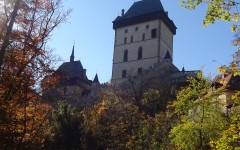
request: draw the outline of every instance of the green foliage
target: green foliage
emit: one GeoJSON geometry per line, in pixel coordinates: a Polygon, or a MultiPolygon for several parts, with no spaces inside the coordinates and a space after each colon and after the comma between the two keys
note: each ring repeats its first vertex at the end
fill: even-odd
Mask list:
{"type": "Polygon", "coordinates": [[[230,114],[230,121],[228,125],[228,128],[222,131],[222,134],[220,138],[216,140],[211,141],[211,145],[212,147],[217,149],[222,150],[228,149],[229,150],[240,149],[240,118],[239,113],[240,115],[240,109],[238,105],[240,100],[240,92],[238,92],[232,96],[232,98],[236,105],[233,105],[232,111],[230,114]]]}
{"type": "Polygon", "coordinates": [[[220,136],[221,131],[226,128],[227,121],[225,115],[221,111],[222,106],[218,97],[215,93],[208,93],[210,87],[210,83],[204,78],[199,74],[197,79],[189,79],[189,85],[181,90],[177,95],[177,100],[173,102],[172,106],[174,109],[174,113],[180,117],[180,122],[175,125],[172,129],[170,133],[170,137],[172,138],[171,142],[176,145],[178,149],[209,149],[210,147],[209,141],[216,139],[220,136]]]}
{"type": "Polygon", "coordinates": [[[180,2],[180,6],[181,5],[188,9],[192,10],[196,8],[199,5],[203,3],[208,5],[208,11],[207,9],[205,20],[203,20],[203,25],[206,26],[210,24],[213,24],[216,20],[233,21],[238,22],[239,14],[235,9],[239,3],[234,1],[216,0],[209,0],[205,1],[199,0],[183,0],[180,2]]]}
{"type": "Polygon", "coordinates": [[[159,149],[163,150],[170,149],[168,150],[174,149],[174,146],[170,144],[171,140],[169,137],[169,133],[172,128],[176,123],[177,122],[177,118],[174,116],[172,116],[167,113],[160,113],[156,115],[154,119],[154,132],[152,136],[153,143],[151,149],[159,149]]]}
{"type": "MultiPolygon", "coordinates": [[[[238,10],[240,2],[235,0],[204,0],[206,1],[200,0],[181,0],[180,5],[181,5],[186,8],[192,10],[194,9],[201,4],[205,4],[209,6],[208,7],[205,18],[203,21],[203,26],[208,26],[206,25],[212,24],[217,20],[221,20],[229,22],[231,21],[232,22],[231,31],[235,33],[236,38],[234,39],[233,44],[235,46],[239,46],[240,42],[239,34],[240,32],[239,23],[238,25],[239,19],[239,10],[238,10]]],[[[218,68],[219,72],[224,72],[228,74],[230,72],[235,74],[233,75],[237,75],[240,74],[240,66],[239,68],[240,63],[239,58],[240,48],[238,47],[235,53],[232,55],[234,60],[229,64],[231,65],[224,65],[218,68]]]]}
{"type": "Polygon", "coordinates": [[[197,79],[193,78],[189,78],[188,80],[189,84],[188,86],[180,90],[177,95],[177,101],[174,101],[173,105],[172,103],[172,107],[174,107],[174,113],[178,114],[179,116],[188,114],[189,110],[194,109],[195,109],[199,106],[197,106],[195,101],[198,100],[202,99],[207,93],[210,88],[210,83],[204,78],[203,78],[201,73],[200,72],[197,76],[197,79]]]}
{"type": "Polygon", "coordinates": [[[153,116],[161,110],[162,110],[164,103],[161,98],[162,95],[159,90],[151,89],[147,90],[147,91],[143,93],[143,97],[141,101],[143,109],[144,112],[151,115],[152,116],[153,116]]]}
{"type": "Polygon", "coordinates": [[[81,147],[81,137],[83,132],[82,129],[82,124],[83,120],[79,112],[72,108],[64,101],[58,103],[58,108],[54,113],[53,111],[51,126],[52,124],[52,128],[50,132],[53,134],[47,140],[45,145],[46,149],[58,149],[62,150],[73,149],[80,149],[81,147]]]}
{"type": "Polygon", "coordinates": [[[240,130],[240,122],[239,111],[237,115],[236,113],[231,119],[231,123],[228,129],[223,131],[222,134],[221,138],[215,141],[211,141],[211,146],[217,149],[222,150],[232,150],[239,149],[240,147],[240,134],[239,136],[240,130]]]}

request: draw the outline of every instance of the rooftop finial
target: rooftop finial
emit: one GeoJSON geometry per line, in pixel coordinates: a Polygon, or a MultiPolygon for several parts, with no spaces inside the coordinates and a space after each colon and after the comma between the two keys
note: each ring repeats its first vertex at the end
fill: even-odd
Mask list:
{"type": "Polygon", "coordinates": [[[70,62],[74,62],[74,50],[75,42],[74,42],[72,50],[72,53],[70,57],[70,62]]]}

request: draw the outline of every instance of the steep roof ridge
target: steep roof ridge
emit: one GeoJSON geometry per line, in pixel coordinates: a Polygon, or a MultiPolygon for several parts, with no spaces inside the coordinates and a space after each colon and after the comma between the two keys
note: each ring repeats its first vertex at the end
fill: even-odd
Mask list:
{"type": "Polygon", "coordinates": [[[164,9],[162,5],[160,0],[141,0],[143,1],[138,1],[133,4],[124,15],[120,18],[118,19],[124,19],[133,17],[142,15],[155,12],[159,11],[163,11],[164,13],[164,9]]]}

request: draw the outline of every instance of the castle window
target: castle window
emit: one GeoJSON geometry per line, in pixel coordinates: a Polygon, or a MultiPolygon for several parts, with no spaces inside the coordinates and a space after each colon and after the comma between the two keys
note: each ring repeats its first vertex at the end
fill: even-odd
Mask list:
{"type": "Polygon", "coordinates": [[[135,31],[138,31],[138,27],[135,27],[135,31]]]}
{"type": "Polygon", "coordinates": [[[142,36],[142,40],[145,40],[145,33],[143,33],[142,36]]]}
{"type": "Polygon", "coordinates": [[[150,28],[149,27],[149,25],[146,25],[146,29],[150,28]]]}
{"type": "Polygon", "coordinates": [[[124,52],[124,56],[123,60],[124,62],[128,61],[128,51],[127,48],[124,52]]]}
{"type": "Polygon", "coordinates": [[[127,37],[124,37],[124,44],[128,43],[127,42],[127,37]]]}
{"type": "Polygon", "coordinates": [[[126,28],[125,33],[128,33],[128,30],[126,28]]]}
{"type": "Polygon", "coordinates": [[[65,96],[66,96],[67,92],[67,87],[64,87],[63,91],[65,96]]]}
{"type": "Polygon", "coordinates": [[[138,60],[142,59],[142,48],[141,46],[138,50],[138,60]]]}
{"type": "Polygon", "coordinates": [[[131,36],[131,43],[133,43],[133,36],[131,36]]]}
{"type": "Polygon", "coordinates": [[[126,78],[126,70],[122,70],[122,78],[126,78]]]}
{"type": "Polygon", "coordinates": [[[138,75],[142,75],[142,68],[140,68],[142,67],[138,68],[138,75]]]}
{"type": "Polygon", "coordinates": [[[152,38],[156,38],[157,36],[157,29],[152,29],[151,32],[151,36],[152,38]]]}

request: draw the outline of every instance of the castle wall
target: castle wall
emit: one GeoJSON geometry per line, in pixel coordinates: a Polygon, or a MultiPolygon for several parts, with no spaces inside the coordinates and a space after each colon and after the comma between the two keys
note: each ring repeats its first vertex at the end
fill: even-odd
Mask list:
{"type": "Polygon", "coordinates": [[[159,39],[161,39],[160,44],[161,45],[160,50],[160,57],[163,58],[165,57],[167,50],[169,51],[172,59],[173,59],[173,34],[167,26],[163,21],[161,21],[160,26],[160,34],[161,38],[159,39]]]}

